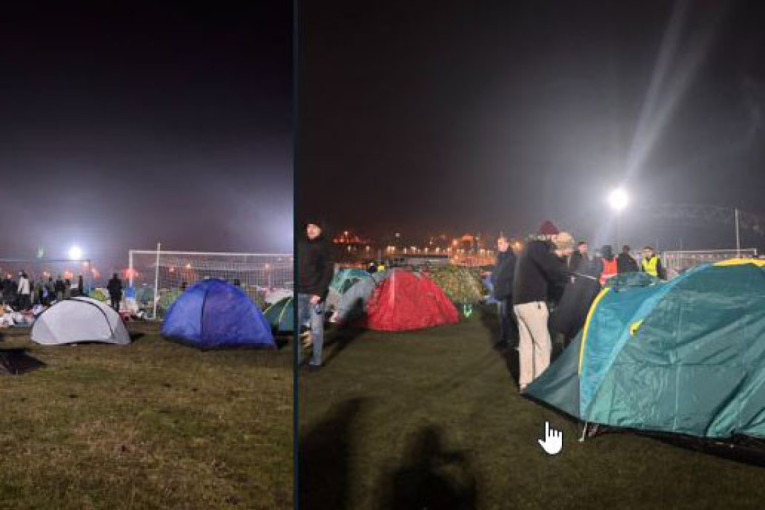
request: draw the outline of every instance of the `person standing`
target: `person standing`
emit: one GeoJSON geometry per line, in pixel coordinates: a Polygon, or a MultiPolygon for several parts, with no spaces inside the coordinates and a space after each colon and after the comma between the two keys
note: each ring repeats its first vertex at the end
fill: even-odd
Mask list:
{"type": "MultiPolygon", "coordinates": [[[[306,224],[306,236],[299,241],[298,248],[298,324],[309,324],[311,341],[313,348],[312,358],[308,363],[309,370],[318,370],[323,364],[322,355],[325,299],[328,293],[334,270],[331,254],[331,246],[323,234],[321,222],[311,221],[306,224]]],[[[297,346],[298,352],[298,363],[302,363],[302,351],[301,346],[297,346]]]]}
{"type": "Polygon", "coordinates": [[[19,274],[19,280],[17,290],[19,301],[19,308],[22,310],[28,310],[31,306],[31,286],[30,281],[28,276],[25,272],[21,271],[19,274]]]}
{"type": "Polygon", "coordinates": [[[78,280],[77,295],[82,296],[87,296],[86,290],[84,286],[83,277],[82,275],[78,275],[78,280]]]}
{"type": "Polygon", "coordinates": [[[586,273],[589,271],[589,267],[591,263],[591,259],[589,253],[588,243],[585,241],[578,242],[575,250],[569,259],[569,269],[573,272],[579,272],[586,273]]]}
{"type": "Polygon", "coordinates": [[[119,278],[117,273],[113,273],[112,278],[108,281],[107,285],[107,289],[109,294],[112,307],[115,311],[119,313],[120,309],[120,304],[122,297],[122,291],[123,289],[122,282],[119,278]]]}
{"type": "Polygon", "coordinates": [[[49,275],[47,281],[42,282],[44,288],[43,297],[41,304],[49,307],[51,303],[56,300],[55,295],[55,285],[53,279],[49,275]]]}
{"type": "Polygon", "coordinates": [[[512,300],[519,327],[519,357],[520,367],[519,388],[522,393],[526,387],[546,369],[550,362],[551,348],[551,340],[548,326],[549,312],[547,301],[550,289],[554,285],[564,285],[570,282],[571,273],[563,259],[572,254],[574,249],[574,238],[565,231],[554,236],[552,243],[541,240],[535,240],[528,243],[518,259],[515,270],[512,300]]]}
{"type": "Polygon", "coordinates": [[[608,280],[618,274],[617,260],[613,254],[611,245],[604,245],[601,250],[602,257],[599,261],[599,277],[601,286],[605,285],[608,280]]]}
{"type": "Polygon", "coordinates": [[[663,280],[667,279],[665,268],[662,265],[660,257],[655,253],[653,247],[649,246],[645,246],[643,249],[643,255],[641,263],[641,270],[646,273],[663,280]]]}
{"type": "Polygon", "coordinates": [[[66,287],[61,275],[59,274],[54,284],[56,300],[61,301],[64,299],[66,287]]]}
{"type": "Polygon", "coordinates": [[[72,285],[70,280],[65,278],[64,283],[64,294],[63,298],[66,300],[71,299],[72,295],[72,285]]]}
{"type": "Polygon", "coordinates": [[[6,278],[3,283],[3,305],[15,305],[17,298],[17,285],[11,277],[10,273],[6,278]]]}
{"type": "Polygon", "coordinates": [[[513,335],[514,325],[512,296],[516,258],[515,254],[511,248],[509,240],[504,236],[500,236],[497,242],[498,253],[496,265],[490,276],[490,281],[492,285],[492,296],[498,303],[498,310],[500,325],[498,347],[504,347],[508,345],[513,335]]]}
{"type": "Polygon", "coordinates": [[[631,273],[639,271],[638,262],[631,256],[630,252],[631,248],[627,245],[622,246],[622,251],[617,258],[617,274],[631,273]]]}

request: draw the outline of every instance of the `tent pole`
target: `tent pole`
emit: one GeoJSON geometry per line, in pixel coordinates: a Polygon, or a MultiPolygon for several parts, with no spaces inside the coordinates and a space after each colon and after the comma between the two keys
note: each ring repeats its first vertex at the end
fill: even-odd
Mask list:
{"type": "Polygon", "coordinates": [[[129,269],[128,273],[129,283],[129,287],[133,287],[134,283],[133,276],[133,252],[131,249],[129,252],[129,269]]]}
{"type": "Polygon", "coordinates": [[[153,306],[153,312],[152,316],[153,320],[157,320],[157,307],[159,296],[159,291],[158,287],[159,279],[159,269],[160,257],[161,243],[157,243],[157,254],[156,259],[155,278],[154,293],[153,306]]]}
{"type": "Polygon", "coordinates": [[[586,433],[588,424],[589,423],[585,422],[582,430],[582,434],[580,438],[579,437],[579,442],[584,442],[586,437],[586,433]]]}

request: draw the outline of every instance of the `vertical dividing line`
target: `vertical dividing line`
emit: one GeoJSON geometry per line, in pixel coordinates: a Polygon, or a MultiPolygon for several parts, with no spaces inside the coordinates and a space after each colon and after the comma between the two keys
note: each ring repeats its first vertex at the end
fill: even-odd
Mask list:
{"type": "Polygon", "coordinates": [[[299,263],[297,250],[299,235],[299,224],[302,219],[298,217],[298,204],[294,202],[297,196],[298,174],[298,120],[299,40],[299,0],[292,0],[292,11],[292,117],[293,193],[293,297],[291,305],[293,309],[293,355],[292,359],[293,377],[293,508],[297,510],[300,504],[299,499],[299,475],[300,471],[299,444],[299,372],[298,360],[300,345],[299,336],[300,332],[298,302],[299,263]]]}

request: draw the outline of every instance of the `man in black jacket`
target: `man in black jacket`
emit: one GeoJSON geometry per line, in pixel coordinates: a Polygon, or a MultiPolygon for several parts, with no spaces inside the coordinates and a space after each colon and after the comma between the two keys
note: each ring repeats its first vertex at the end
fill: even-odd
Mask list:
{"type": "Polygon", "coordinates": [[[65,284],[61,276],[62,275],[58,275],[54,285],[56,301],[61,301],[64,299],[65,289],[65,284]]]}
{"type": "Polygon", "coordinates": [[[627,245],[624,245],[621,252],[617,258],[617,273],[622,274],[632,272],[639,272],[638,262],[631,256],[630,252],[631,248],[627,245]]]}
{"type": "MultiPolygon", "coordinates": [[[[331,253],[331,245],[322,234],[322,227],[320,222],[312,220],[306,224],[306,237],[300,240],[298,247],[298,316],[300,326],[309,322],[313,348],[312,357],[308,364],[309,369],[315,370],[321,367],[323,363],[322,357],[324,314],[325,301],[333,275],[334,269],[331,253]]],[[[302,353],[301,346],[297,346],[298,352],[298,362],[302,363],[302,353]]]]}
{"type": "Polygon", "coordinates": [[[112,307],[115,311],[119,313],[120,307],[120,303],[122,299],[122,293],[123,289],[122,282],[118,277],[117,273],[114,273],[112,278],[108,281],[107,288],[109,294],[112,307]]]}
{"type": "Polygon", "coordinates": [[[549,365],[551,352],[551,339],[548,327],[549,311],[547,301],[551,285],[564,285],[570,282],[571,274],[563,258],[572,254],[574,247],[574,239],[569,233],[561,232],[554,237],[552,246],[548,241],[536,240],[529,242],[520,256],[516,265],[512,298],[519,327],[519,362],[520,368],[519,389],[523,392],[528,384],[541,374],[549,365]]]}
{"type": "Polygon", "coordinates": [[[575,250],[569,259],[569,269],[573,272],[587,273],[590,270],[591,260],[588,249],[588,243],[585,241],[578,242],[575,250]]]}
{"type": "Polygon", "coordinates": [[[497,262],[491,274],[491,281],[493,288],[492,296],[498,301],[498,312],[500,321],[499,340],[496,346],[501,347],[507,346],[514,335],[514,324],[512,308],[512,295],[516,258],[514,253],[507,238],[502,235],[497,241],[498,254],[497,257],[497,262]]]}

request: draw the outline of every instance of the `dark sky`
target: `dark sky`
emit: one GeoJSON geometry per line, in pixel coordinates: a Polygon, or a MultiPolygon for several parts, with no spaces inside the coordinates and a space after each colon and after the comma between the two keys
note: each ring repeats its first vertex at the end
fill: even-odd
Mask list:
{"type": "MultiPolygon", "coordinates": [[[[299,216],[321,215],[336,228],[351,227],[376,235],[395,229],[418,235],[440,230],[529,233],[547,217],[591,240],[603,237],[610,213],[604,201],[607,191],[624,182],[637,204],[693,203],[736,207],[765,216],[762,194],[765,183],[765,36],[761,1],[634,2],[484,1],[359,3],[350,1],[301,2],[297,165],[299,216]]],[[[622,220],[634,243],[654,241],[665,227],[646,221],[632,208],[622,220]]],[[[730,228],[710,240],[699,234],[697,242],[728,244],[730,228]]],[[[662,242],[674,243],[676,231],[662,242]]]]}
{"type": "Polygon", "coordinates": [[[38,246],[43,246],[48,257],[60,257],[76,241],[94,261],[126,263],[128,248],[151,249],[160,240],[166,249],[208,251],[288,252],[292,249],[293,172],[292,167],[292,9],[289,1],[265,1],[234,8],[235,3],[217,2],[198,9],[177,2],[175,8],[150,7],[136,3],[124,8],[46,10],[38,7],[17,13],[5,8],[0,20],[0,162],[0,215],[4,223],[0,257],[34,257],[38,246]]]}

